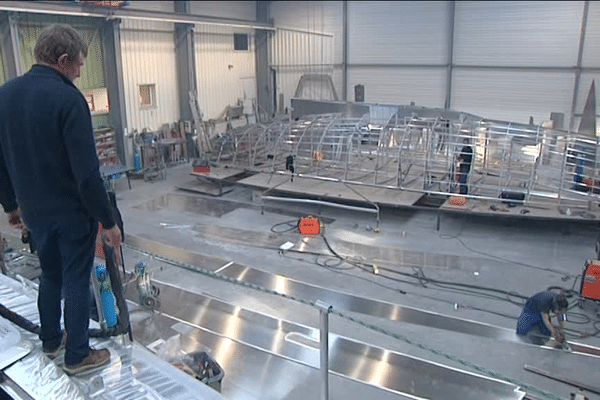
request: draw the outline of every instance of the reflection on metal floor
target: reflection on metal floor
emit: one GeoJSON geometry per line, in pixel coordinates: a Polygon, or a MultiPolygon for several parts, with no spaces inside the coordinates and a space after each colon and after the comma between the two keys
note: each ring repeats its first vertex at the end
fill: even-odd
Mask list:
{"type": "MultiPolygon", "coordinates": [[[[4,379],[0,383],[0,387],[15,399],[63,400],[90,399],[106,400],[121,399],[158,400],[164,399],[183,400],[193,399],[214,400],[223,400],[220,394],[155,356],[148,350],[136,343],[131,344],[123,343],[124,337],[109,339],[90,339],[90,346],[97,348],[107,348],[111,353],[111,361],[108,366],[94,370],[69,378],[60,367],[63,361],[61,356],[52,362],[41,352],[41,344],[36,335],[15,326],[0,317],[0,329],[2,342],[0,346],[0,360],[7,361],[12,348],[14,357],[10,365],[1,364],[1,375],[4,379]],[[14,355],[15,347],[5,348],[11,342],[19,343],[16,348],[24,350],[14,355]]],[[[35,323],[40,323],[37,308],[37,286],[26,280],[19,282],[0,273],[0,303],[35,323]]]]}
{"type": "MultiPolygon", "coordinates": [[[[216,299],[193,293],[163,283],[153,282],[160,290],[161,301],[160,320],[149,312],[145,318],[138,316],[134,325],[134,332],[144,343],[149,344],[161,339],[160,335],[174,330],[184,334],[185,341],[196,342],[196,348],[190,343],[187,349],[196,350],[199,344],[213,349],[213,356],[228,374],[229,380],[235,381],[242,376],[229,376],[230,372],[241,359],[248,357],[246,353],[252,348],[268,353],[256,356],[261,357],[279,356],[272,359],[271,363],[279,365],[278,370],[287,371],[285,379],[294,387],[300,377],[290,374],[287,365],[292,361],[315,368],[319,368],[319,330],[276,319],[236,307],[216,299]],[[184,322],[196,328],[192,329],[181,325],[178,321],[184,322]],[[231,350],[232,342],[236,347],[235,351],[231,350]]],[[[400,394],[405,398],[422,398],[455,400],[506,399],[522,399],[524,395],[515,385],[447,367],[420,359],[355,341],[330,333],[330,371],[344,377],[400,394]]],[[[268,390],[267,380],[274,385],[281,376],[262,377],[263,390],[259,398],[270,398],[273,394],[268,390]]],[[[129,288],[127,297],[131,300],[138,300],[138,292],[129,288]]],[[[254,392],[254,387],[246,389],[254,392]]]]}
{"type": "MultiPolygon", "coordinates": [[[[126,244],[137,250],[143,251],[155,258],[187,264],[186,267],[198,271],[217,271],[221,276],[250,285],[254,285],[293,298],[301,299],[311,302],[321,301],[332,306],[336,310],[352,312],[387,319],[393,321],[409,323],[439,329],[514,343],[522,346],[537,347],[523,342],[517,336],[513,330],[473,321],[466,320],[405,306],[365,298],[335,291],[325,288],[300,282],[281,276],[271,274],[231,262],[221,262],[219,268],[199,266],[197,257],[194,253],[173,247],[159,244],[130,234],[126,239],[126,244]]],[[[575,342],[568,342],[574,351],[571,355],[600,357],[600,349],[575,342]]],[[[181,293],[170,291],[168,295],[162,295],[171,302],[173,296],[180,299],[181,293]]],[[[178,301],[176,304],[200,304],[200,299],[178,301]]],[[[165,313],[179,317],[177,309],[160,309],[165,313]]],[[[194,320],[190,320],[191,316],[181,317],[189,322],[198,323],[194,320]]],[[[547,348],[551,351],[559,351],[555,349],[547,348]]],[[[204,298],[202,302],[208,301],[204,298]]]]}

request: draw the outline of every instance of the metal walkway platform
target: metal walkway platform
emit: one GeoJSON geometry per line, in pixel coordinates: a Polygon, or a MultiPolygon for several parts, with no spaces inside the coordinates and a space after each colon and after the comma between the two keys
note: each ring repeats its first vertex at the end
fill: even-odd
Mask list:
{"type": "MultiPolygon", "coordinates": [[[[66,400],[88,399],[99,400],[127,399],[136,400],[159,400],[163,399],[182,400],[196,399],[205,400],[221,400],[225,399],[219,393],[155,356],[149,350],[137,343],[128,343],[121,337],[106,339],[90,339],[90,345],[95,348],[107,348],[111,353],[111,362],[107,366],[84,373],[75,377],[68,377],[60,367],[63,362],[63,355],[52,361],[41,352],[41,343],[36,335],[17,327],[0,316],[0,373],[3,378],[0,387],[15,399],[66,400]]],[[[37,308],[37,287],[27,280],[20,282],[0,274],[0,303],[35,323],[39,323],[39,316],[37,308]]]]}

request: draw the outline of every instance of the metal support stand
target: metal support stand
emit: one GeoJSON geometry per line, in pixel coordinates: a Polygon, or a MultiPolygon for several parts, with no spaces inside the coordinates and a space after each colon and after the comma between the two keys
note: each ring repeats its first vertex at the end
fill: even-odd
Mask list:
{"type": "Polygon", "coordinates": [[[329,329],[328,317],[333,307],[320,301],[317,301],[316,304],[320,311],[320,322],[319,326],[320,330],[320,365],[322,380],[321,400],[329,400],[329,365],[328,361],[329,353],[328,339],[329,329]]]}

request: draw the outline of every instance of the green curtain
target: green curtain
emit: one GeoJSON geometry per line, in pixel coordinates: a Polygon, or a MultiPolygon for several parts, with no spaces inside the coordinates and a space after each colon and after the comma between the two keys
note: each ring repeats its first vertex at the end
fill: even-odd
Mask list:
{"type": "MultiPolygon", "coordinates": [[[[16,17],[18,22],[19,38],[23,72],[28,71],[35,62],[34,49],[38,36],[45,27],[54,23],[69,24],[78,31],[88,46],[88,54],[84,66],[81,70],[81,76],[74,82],[79,89],[95,89],[105,87],[103,52],[100,24],[101,19],[93,18],[27,13],[19,13],[16,17]]],[[[110,126],[108,115],[95,115],[92,119],[95,128],[110,126]]]]}
{"type": "Polygon", "coordinates": [[[81,89],[92,89],[104,87],[105,85],[103,66],[103,59],[102,42],[100,32],[100,19],[69,16],[60,16],[40,14],[24,13],[19,13],[17,17],[19,33],[19,37],[23,72],[28,71],[35,62],[34,51],[35,44],[38,37],[42,30],[48,25],[55,23],[61,23],[73,26],[80,34],[88,46],[88,55],[86,59],[85,64],[81,71],[81,77],[74,82],[81,89]]]}

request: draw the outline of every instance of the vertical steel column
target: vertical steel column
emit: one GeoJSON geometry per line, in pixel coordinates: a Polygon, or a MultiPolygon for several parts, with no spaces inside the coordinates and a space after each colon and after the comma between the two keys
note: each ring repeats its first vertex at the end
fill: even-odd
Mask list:
{"type": "Polygon", "coordinates": [[[329,400],[329,380],[328,382],[329,374],[329,347],[328,343],[329,325],[328,318],[329,314],[332,310],[332,306],[326,304],[318,300],[315,305],[319,308],[320,314],[320,365],[322,381],[321,392],[321,400],[329,400]]]}
{"type": "Polygon", "coordinates": [[[538,125],[536,136],[536,143],[540,145],[540,149],[533,165],[531,171],[527,188],[526,194],[526,198],[524,204],[525,205],[530,202],[531,194],[535,180],[535,176],[537,172],[537,168],[540,161],[540,156],[542,148],[542,144],[540,142],[540,130],[541,126],[538,125]]]}
{"type": "Polygon", "coordinates": [[[489,129],[490,128],[486,127],[485,135],[484,150],[483,168],[486,169],[487,167],[487,162],[488,148],[490,140],[489,135],[489,129]]]}
{"type": "Polygon", "coordinates": [[[348,101],[347,96],[347,79],[348,51],[348,1],[344,0],[343,3],[343,73],[343,96],[342,101],[348,101]]]}
{"type": "Polygon", "coordinates": [[[447,82],[445,108],[450,110],[451,106],[452,77],[453,67],[453,58],[454,36],[455,5],[455,1],[454,0],[449,3],[450,7],[449,14],[449,50],[448,59],[447,82]]]}
{"type": "Polygon", "coordinates": [[[569,129],[569,134],[565,140],[565,144],[563,152],[563,160],[562,164],[561,169],[560,179],[558,184],[557,205],[560,207],[563,182],[565,169],[567,161],[568,145],[568,138],[571,133],[569,129]]]}
{"type": "MultiPolygon", "coordinates": [[[[256,112],[257,121],[260,121],[261,111],[265,112],[268,120],[274,116],[275,112],[272,101],[274,88],[270,77],[269,58],[270,38],[271,32],[264,30],[256,30],[255,35],[256,51],[255,49],[256,67],[257,103],[257,108],[256,112]]],[[[256,18],[257,22],[268,22],[270,14],[270,1],[256,1],[256,18]]]]}
{"type": "Polygon", "coordinates": [[[571,112],[570,118],[569,129],[574,129],[573,125],[574,121],[574,117],[576,105],[582,66],[582,59],[588,16],[589,4],[589,0],[585,0],[584,7],[582,18],[582,26],[581,30],[576,71],[573,93],[571,112]]]}
{"type": "MultiPolygon", "coordinates": [[[[510,132],[511,124],[510,122],[507,127],[506,134],[506,139],[505,141],[501,159],[503,163],[506,159],[506,151],[508,146],[508,142],[510,141],[511,149],[511,154],[512,152],[512,141],[510,136],[510,132]]],[[[503,183],[502,181],[504,169],[501,169],[499,176],[499,194],[502,193],[503,189],[503,183]]],[[[507,178],[507,184],[510,180],[510,157],[509,159],[507,173],[508,177],[507,178]]]]}
{"type": "Polygon", "coordinates": [[[124,95],[123,70],[122,64],[120,40],[120,19],[104,20],[101,25],[104,56],[104,67],[105,78],[109,99],[110,108],[109,115],[110,124],[115,133],[116,147],[118,158],[123,165],[127,165],[127,161],[125,157],[124,140],[124,136],[126,128],[126,113],[124,95]]]}
{"type": "MultiPolygon", "coordinates": [[[[185,121],[192,121],[193,117],[190,105],[190,92],[197,93],[197,75],[195,59],[195,43],[193,33],[194,25],[185,23],[175,23],[175,39],[176,59],[180,114],[180,118],[185,121]]],[[[181,14],[190,14],[190,1],[174,1],[175,12],[181,14]]]]}

